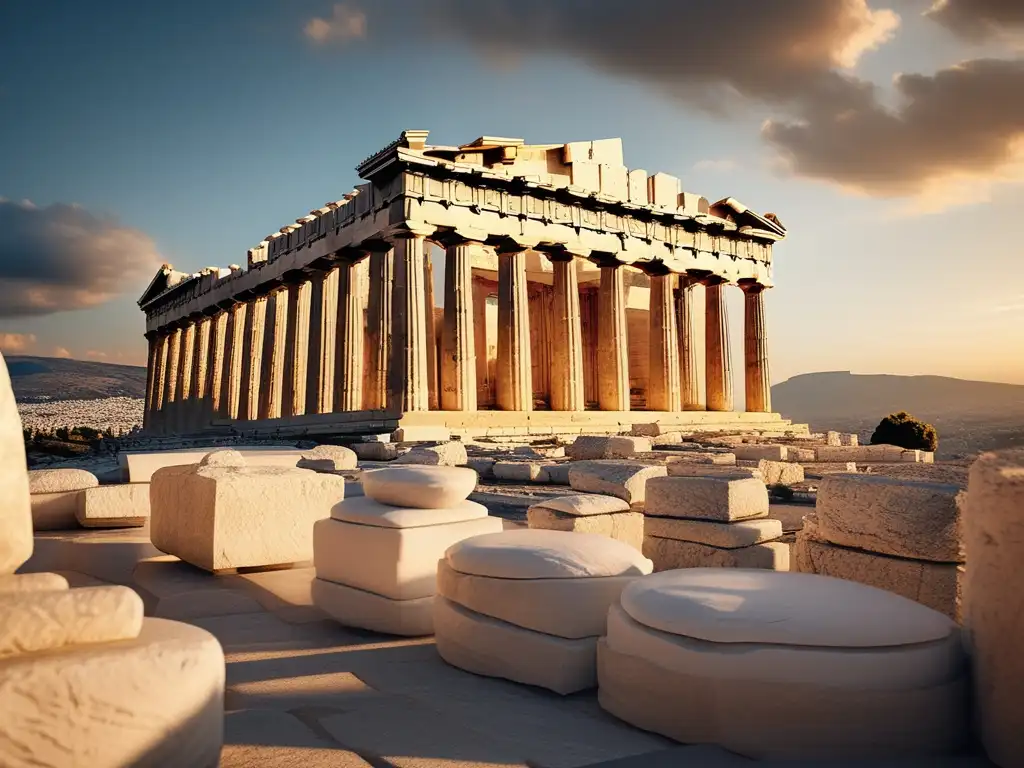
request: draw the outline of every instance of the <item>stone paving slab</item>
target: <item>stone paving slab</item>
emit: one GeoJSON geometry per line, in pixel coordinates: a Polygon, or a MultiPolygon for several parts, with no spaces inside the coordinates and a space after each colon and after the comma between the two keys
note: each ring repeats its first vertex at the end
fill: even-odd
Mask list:
{"type": "Polygon", "coordinates": [[[219,768],[341,768],[369,768],[369,764],[356,754],[342,748],[332,740],[319,736],[292,714],[281,711],[259,709],[228,712],[225,717],[225,741],[219,768]]]}

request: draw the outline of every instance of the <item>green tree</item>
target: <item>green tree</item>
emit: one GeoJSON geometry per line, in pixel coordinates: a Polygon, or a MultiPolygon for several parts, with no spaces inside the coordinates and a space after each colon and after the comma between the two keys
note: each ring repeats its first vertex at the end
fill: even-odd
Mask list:
{"type": "Polygon", "coordinates": [[[909,450],[921,450],[933,452],[937,449],[938,439],[937,432],[933,426],[915,418],[905,411],[890,414],[882,419],[871,436],[870,443],[894,445],[909,450]]]}

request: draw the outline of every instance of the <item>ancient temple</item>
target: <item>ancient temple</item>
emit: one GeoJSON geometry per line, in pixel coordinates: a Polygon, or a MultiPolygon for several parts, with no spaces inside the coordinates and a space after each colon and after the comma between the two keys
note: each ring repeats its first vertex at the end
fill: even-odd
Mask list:
{"type": "Polygon", "coordinates": [[[625,424],[655,421],[699,429],[785,425],[771,410],[764,300],[772,278],[772,245],[786,235],[774,214],[758,215],[731,197],[716,203],[682,190],[678,177],[625,168],[620,139],[538,145],[511,138],[483,137],[463,146],[429,146],[426,131],[407,131],[356,169],[365,184],[268,235],[247,253],[246,264],[185,274],[164,264],[138,303],[146,314],[149,349],[145,428],[150,434],[193,433],[229,428],[252,436],[379,433],[401,427],[438,427],[462,434],[552,434],[620,429],[625,424]],[[735,407],[726,290],[743,291],[745,409],[735,407]],[[443,309],[435,304],[434,269],[443,265],[443,309]]]}

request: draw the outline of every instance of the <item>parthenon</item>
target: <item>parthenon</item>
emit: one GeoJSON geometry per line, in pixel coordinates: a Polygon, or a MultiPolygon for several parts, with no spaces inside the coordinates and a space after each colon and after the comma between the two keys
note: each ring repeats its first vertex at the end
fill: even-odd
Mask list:
{"type": "Polygon", "coordinates": [[[146,315],[149,347],[145,429],[150,434],[196,434],[227,428],[254,436],[373,433],[413,427],[442,428],[457,434],[552,434],[619,429],[625,423],[657,420],[697,430],[742,426],[780,428],[787,423],[771,412],[764,290],[772,286],[772,246],[787,233],[775,215],[755,213],[731,197],[715,203],[683,190],[677,177],[625,168],[620,139],[532,145],[516,138],[482,137],[462,146],[428,146],[428,131],[409,130],[356,168],[365,184],[266,236],[247,255],[246,264],[184,274],[164,264],[138,303],[146,315]],[[735,407],[726,290],[732,285],[743,291],[743,355],[745,410],[735,407]],[[443,307],[435,307],[433,252],[443,250],[443,307]]]}

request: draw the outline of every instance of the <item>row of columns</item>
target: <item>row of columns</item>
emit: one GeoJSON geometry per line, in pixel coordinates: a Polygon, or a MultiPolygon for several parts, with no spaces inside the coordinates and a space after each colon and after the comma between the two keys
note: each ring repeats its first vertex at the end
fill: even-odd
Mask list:
{"type": "MultiPolygon", "coordinates": [[[[369,284],[364,328],[364,304],[358,272],[363,259],[342,262],[328,271],[296,275],[267,295],[255,297],[151,339],[146,427],[177,431],[204,427],[212,418],[250,420],[356,410],[420,411],[434,409],[469,412],[477,409],[477,371],[472,263],[481,242],[461,241],[446,245],[440,372],[435,371],[432,277],[424,236],[409,233],[368,254],[369,284]]],[[[732,377],[727,314],[721,278],[657,274],[651,275],[649,411],[733,410],[732,377]],[[705,362],[700,367],[694,337],[693,288],[705,285],[705,362]],[[700,402],[698,376],[705,375],[706,402],[700,402]]],[[[501,410],[528,411],[533,409],[531,350],[525,247],[498,248],[498,319],[496,405],[501,410]]],[[[561,250],[548,254],[553,266],[551,410],[584,410],[583,340],[578,280],[573,256],[561,250]]],[[[624,272],[618,263],[600,265],[597,395],[600,410],[625,411],[630,409],[629,370],[624,272]]],[[[769,374],[762,285],[744,282],[744,352],[747,411],[770,411],[769,374]]]]}

